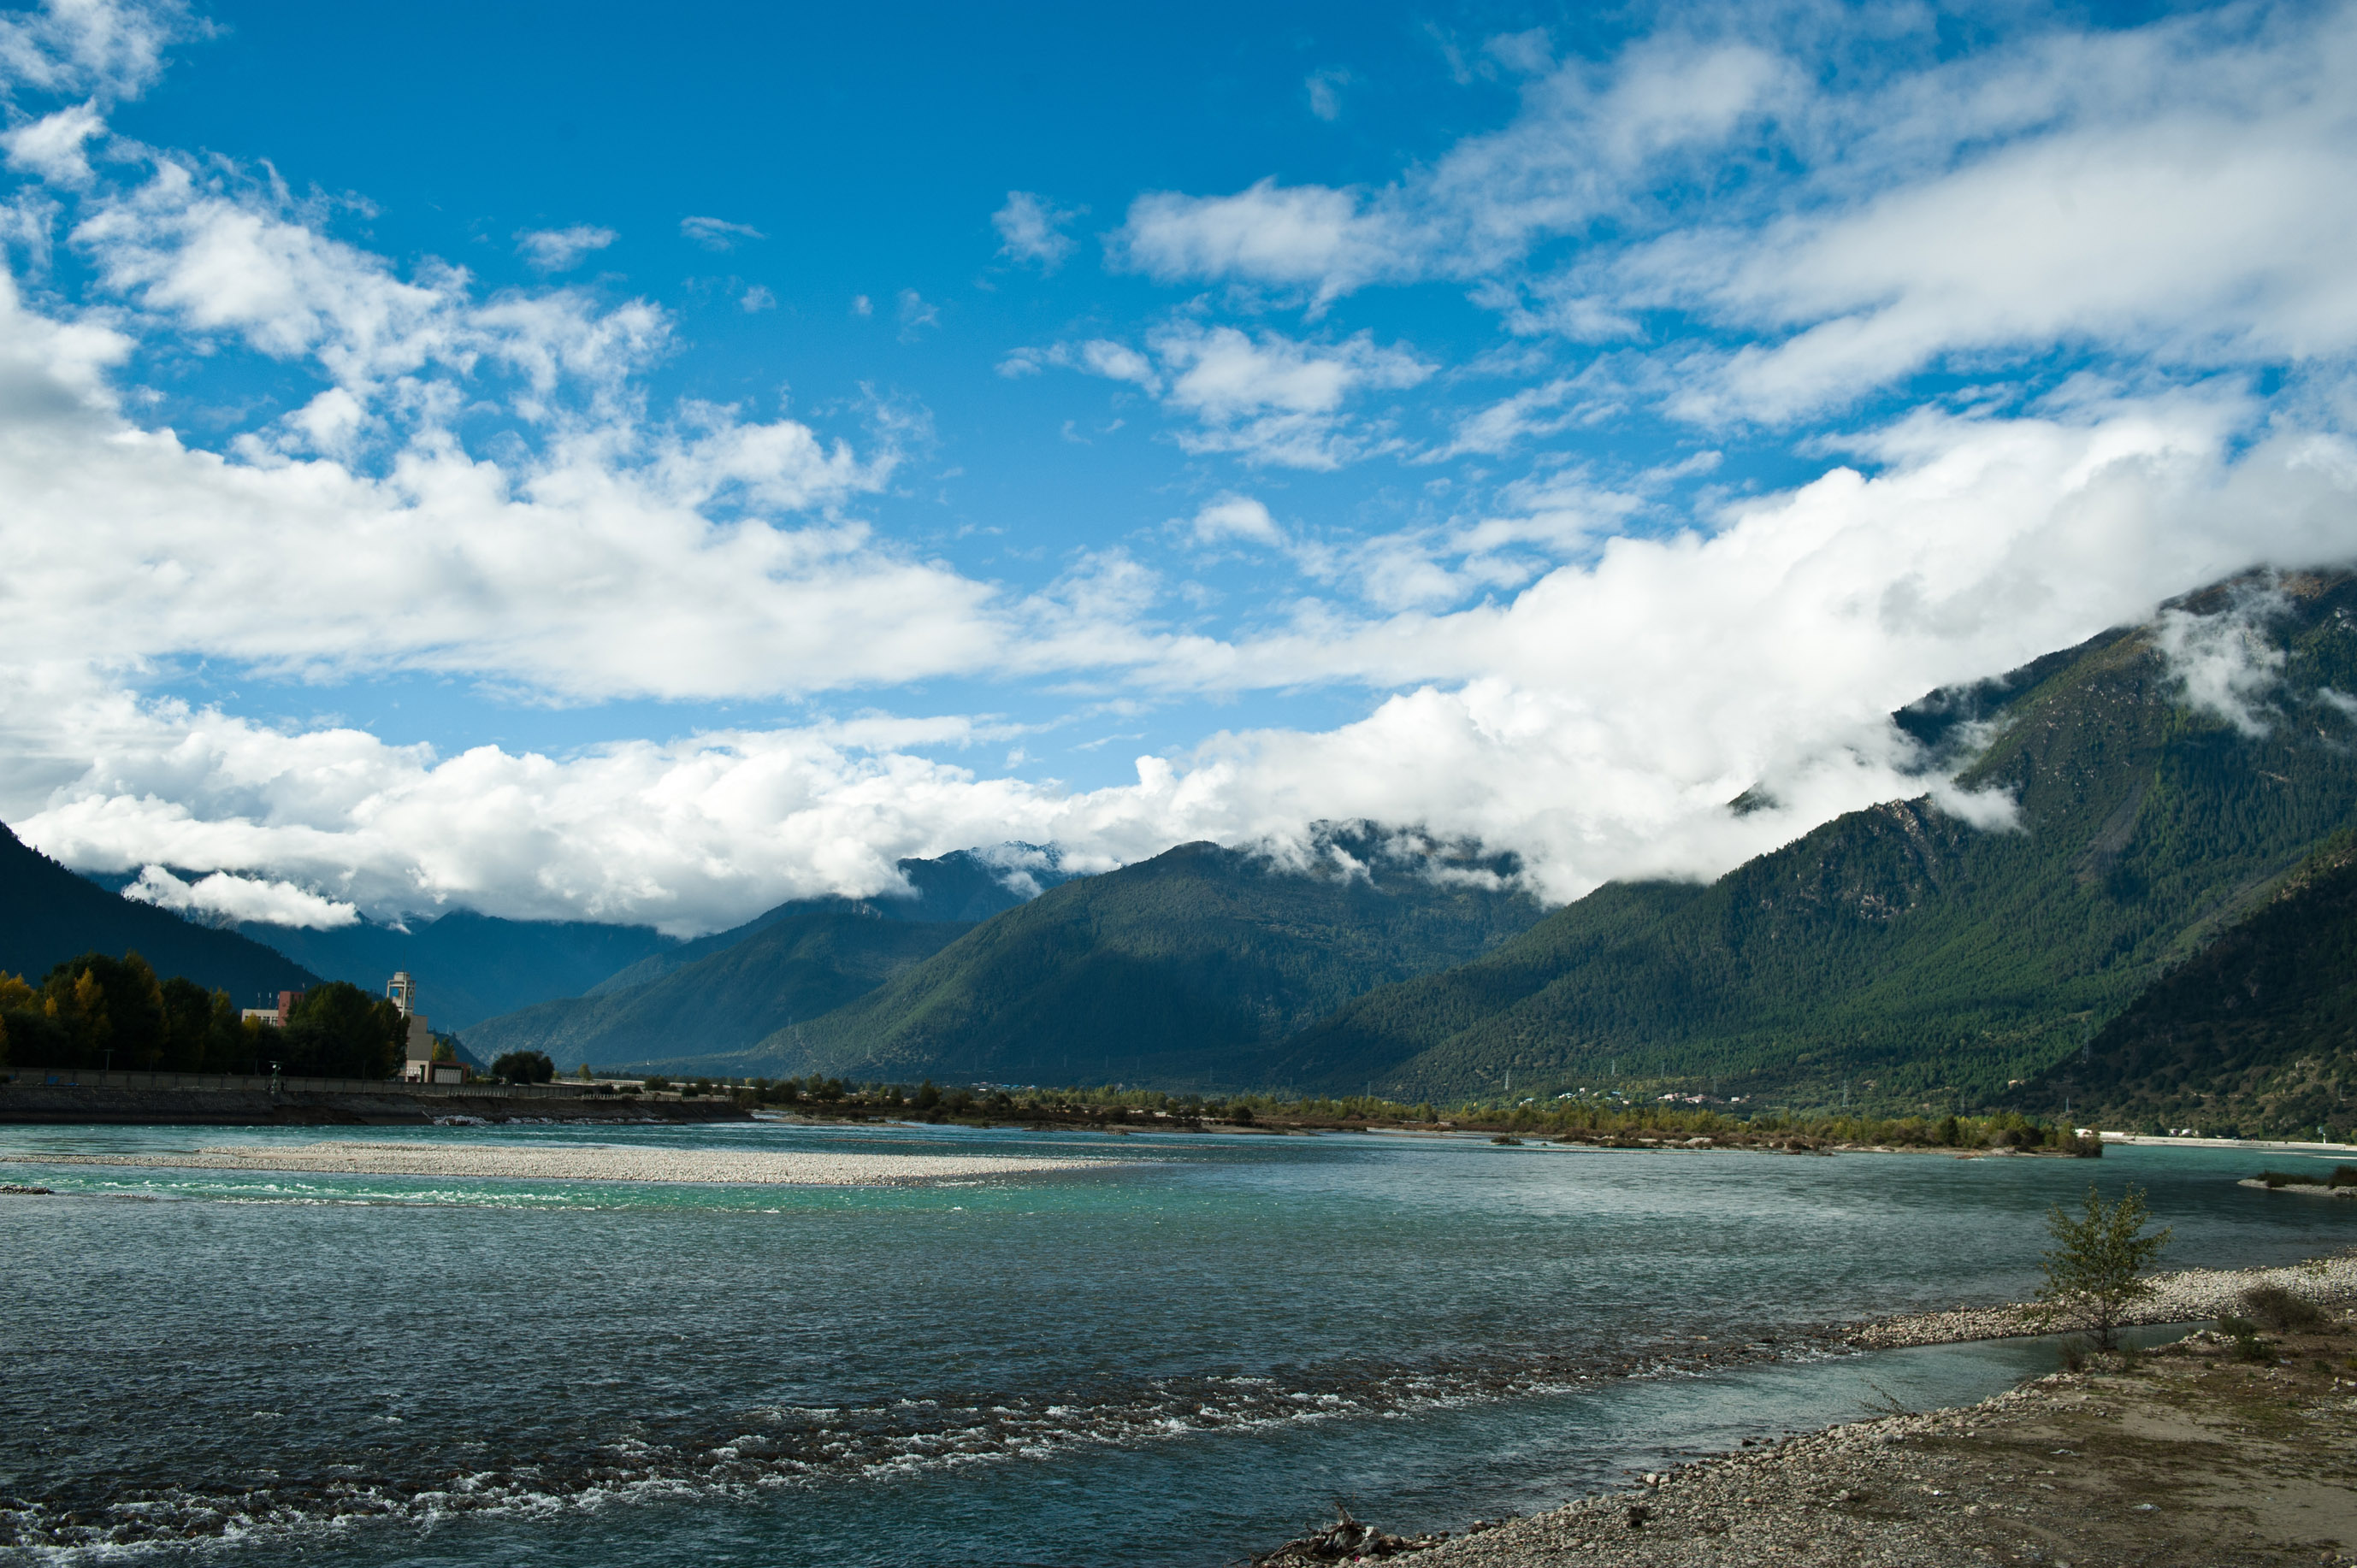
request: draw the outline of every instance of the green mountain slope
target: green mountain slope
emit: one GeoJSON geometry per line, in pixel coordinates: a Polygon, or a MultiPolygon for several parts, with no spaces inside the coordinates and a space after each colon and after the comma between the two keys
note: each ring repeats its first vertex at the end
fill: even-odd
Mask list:
{"type": "Polygon", "coordinates": [[[55,963],[93,950],[116,958],[136,950],[161,977],[183,976],[209,989],[226,990],[239,1007],[255,1005],[265,994],[274,1006],[279,989],[302,989],[317,983],[317,977],[280,953],[231,931],[196,925],[167,910],[126,899],[86,879],[30,848],[0,824],[0,972],[20,974],[37,985],[55,963]]]}
{"type": "Polygon", "coordinates": [[[2276,887],[2257,908],[2136,996],[2086,1045],[2010,1097],[2021,1104],[2056,1111],[2067,1103],[2081,1124],[2148,1131],[2190,1127],[2214,1134],[2315,1136],[2320,1125],[2345,1139],[2357,1121],[2357,834],[2340,834],[2276,887]]]}
{"type": "Polygon", "coordinates": [[[651,954],[572,998],[544,1002],[484,1021],[467,1031],[468,1047],[487,1059],[511,1050],[540,1050],[566,1065],[586,1061],[601,1066],[661,1064],[674,1070],[737,1071],[725,1060],[780,1029],[816,1017],[871,990],[900,970],[932,954],[985,917],[1021,903],[1031,886],[1061,874],[1034,865],[1022,882],[988,856],[963,850],[941,858],[899,862],[908,894],[870,899],[821,898],[781,904],[744,926],[651,954]]]}
{"type": "Polygon", "coordinates": [[[912,1081],[920,1077],[1002,1080],[1258,1081],[1265,1047],[1370,987],[1461,961],[1529,925],[1540,912],[1527,896],[1498,885],[1501,866],[1395,857],[1370,829],[1329,833],[1320,848],[1343,852],[1351,865],[1325,854],[1302,870],[1210,843],[1185,844],[1150,860],[1058,888],[984,924],[862,999],[799,1030],[770,1036],[737,1071],[809,1072],[912,1081]],[[1433,865],[1461,875],[1436,879],[1433,865]]]}
{"type": "Polygon", "coordinates": [[[1372,993],[1283,1044],[1268,1066],[1274,1080],[1344,1089],[1374,1079],[1379,1090],[1409,1097],[1498,1093],[1511,1069],[1518,1092],[1605,1087],[1609,1074],[1648,1088],[1707,1089],[1823,1103],[1845,1091],[1887,1108],[1984,1101],[2065,1055],[2162,970],[2198,948],[2357,809],[2357,734],[2340,693],[2357,690],[2357,588],[2346,575],[2292,575],[2265,616],[2249,608],[2263,585],[2239,582],[2181,603],[2182,621],[2110,633],[2001,681],[1935,695],[1900,718],[1934,748],[1982,747],[1959,784],[2010,791],[2020,805],[2017,830],[1981,832],[1920,798],[1849,814],[1705,887],[1636,886],[1600,889],[1468,967],[1372,993]],[[2255,682],[2281,661],[2256,732],[2191,704],[2167,649],[2172,638],[2255,682]]]}
{"type": "Polygon", "coordinates": [[[652,983],[615,994],[544,1003],[477,1025],[466,1036],[473,1054],[488,1058],[516,1050],[542,1050],[566,1067],[584,1060],[601,1066],[662,1066],[691,1070],[728,1070],[717,1059],[743,1051],[773,1032],[830,1011],[867,992],[907,966],[927,958],[971,929],[967,923],[916,923],[892,919],[867,906],[799,913],[767,924],[748,938],[652,983]]]}

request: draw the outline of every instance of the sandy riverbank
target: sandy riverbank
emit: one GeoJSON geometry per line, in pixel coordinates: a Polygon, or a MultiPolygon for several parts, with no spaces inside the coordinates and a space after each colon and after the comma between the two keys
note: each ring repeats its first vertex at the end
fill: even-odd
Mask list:
{"type": "Polygon", "coordinates": [[[582,1144],[518,1145],[461,1143],[328,1141],[302,1145],[231,1145],[139,1155],[59,1155],[1,1156],[29,1164],[417,1176],[667,1183],[831,1186],[875,1185],[1023,1175],[1097,1167],[1114,1162],[1072,1158],[728,1149],[698,1150],[582,1144]]]}
{"type": "MultiPolygon", "coordinates": [[[[1957,1564],[2142,1564],[2148,1568],[2228,1568],[2228,1564],[2357,1563],[2357,1266],[2349,1255],[2279,1269],[2182,1271],[2161,1278],[2140,1322],[2180,1322],[2222,1316],[2248,1288],[2274,1283],[2328,1307],[2319,1330],[2267,1336],[2273,1362],[2242,1361],[2229,1337],[2208,1331],[2102,1371],[2052,1374],[1967,1409],[1877,1417],[1685,1465],[1630,1487],[1451,1538],[1403,1541],[1363,1529],[1257,1559],[1266,1568],[1413,1556],[1418,1568],[1534,1568],[1576,1563],[1641,1568],[1715,1568],[1772,1563],[1805,1568],[1952,1568],[1957,1564]]],[[[1956,1342],[2041,1331],[2022,1305],[1886,1320],[1851,1331],[1851,1343],[1877,1347],[1956,1342]]]]}

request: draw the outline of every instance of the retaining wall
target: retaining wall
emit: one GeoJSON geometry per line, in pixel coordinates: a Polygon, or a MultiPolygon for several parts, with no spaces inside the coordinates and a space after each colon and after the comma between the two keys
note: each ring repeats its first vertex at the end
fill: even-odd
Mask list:
{"type": "Polygon", "coordinates": [[[267,1076],[118,1072],[21,1069],[0,1074],[0,1123],[188,1124],[415,1124],[459,1115],[491,1122],[534,1120],[638,1122],[749,1120],[749,1114],[724,1099],[683,1101],[640,1096],[593,1095],[562,1085],[425,1085],[369,1080],[285,1078],[274,1085],[267,1076]]]}

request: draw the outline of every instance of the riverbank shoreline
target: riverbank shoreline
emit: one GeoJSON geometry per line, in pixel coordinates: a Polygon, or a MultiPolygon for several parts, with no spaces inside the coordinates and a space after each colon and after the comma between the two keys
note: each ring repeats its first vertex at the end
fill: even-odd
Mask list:
{"type": "MultiPolygon", "coordinates": [[[[2249,1343],[2207,1328],[2151,1352],[2097,1359],[2098,1369],[2042,1376],[1973,1406],[1876,1416],[1713,1455],[1637,1478],[1636,1485],[1451,1536],[1394,1537],[1356,1521],[1254,1557],[1259,1568],[1415,1556],[1419,1568],[1531,1568],[1571,1563],[1666,1568],[1761,1563],[1835,1568],[1865,1563],[1946,1568],[1958,1563],[2140,1563],[2160,1568],[2357,1562],[2357,1250],[2283,1267],[2180,1271],[2155,1277],[2156,1292],[2131,1318],[2137,1325],[2215,1321],[2255,1286],[2277,1285],[2324,1309],[2317,1327],[2249,1343]]],[[[1872,1319],[1846,1326],[1841,1341],[1863,1351],[2054,1334],[2029,1303],[1872,1319]]]]}
{"type": "Polygon", "coordinates": [[[532,1145],[338,1140],[295,1146],[222,1146],[127,1155],[58,1153],[0,1154],[0,1165],[483,1179],[823,1187],[894,1185],[1094,1169],[1111,1162],[1092,1159],[1002,1155],[871,1153],[828,1150],[681,1149],[586,1144],[532,1145]]]}

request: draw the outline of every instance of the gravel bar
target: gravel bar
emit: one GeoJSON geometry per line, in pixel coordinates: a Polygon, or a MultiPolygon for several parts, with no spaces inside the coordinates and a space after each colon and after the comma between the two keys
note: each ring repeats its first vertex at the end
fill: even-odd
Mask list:
{"type": "MultiPolygon", "coordinates": [[[[2357,1254],[2312,1260],[2288,1267],[2221,1271],[2197,1269],[2151,1276],[2156,1291],[2123,1317],[2126,1324],[2156,1325],[2212,1320],[2233,1310],[2236,1298],[2255,1285],[2276,1284],[2326,1306],[2357,1302],[2357,1254]]],[[[2016,1304],[1894,1317],[1857,1326],[1844,1337],[1861,1348],[1889,1348],[2028,1336],[2055,1331],[2033,1305],[2016,1304]]]]}
{"type": "Polygon", "coordinates": [[[585,1144],[536,1146],[349,1141],[326,1141],[299,1146],[235,1145],[138,1155],[22,1155],[0,1156],[34,1164],[443,1177],[750,1185],[859,1186],[1022,1175],[1100,1167],[1122,1162],[1079,1158],[795,1151],[693,1150],[585,1144]]]}

